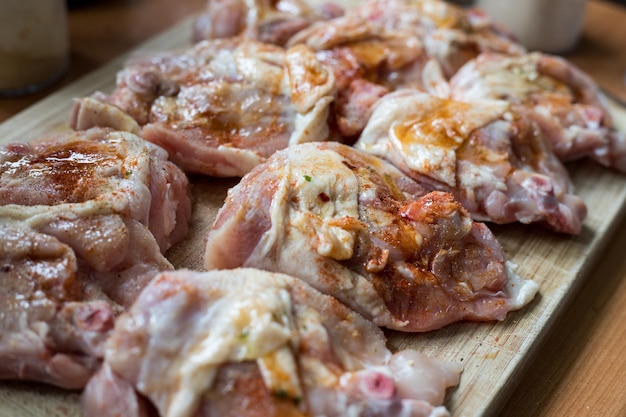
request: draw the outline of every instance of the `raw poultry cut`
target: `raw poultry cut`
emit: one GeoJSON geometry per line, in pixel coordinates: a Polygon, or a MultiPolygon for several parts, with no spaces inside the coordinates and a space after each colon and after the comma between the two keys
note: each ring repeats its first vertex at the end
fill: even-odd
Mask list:
{"type": "Polygon", "coordinates": [[[329,136],[328,111],[335,94],[335,83],[333,73],[322,66],[311,50],[302,45],[287,49],[250,40],[229,38],[224,40],[203,41],[183,51],[158,54],[131,60],[118,75],[116,88],[110,95],[96,94],[87,102],[79,100],[73,114],[82,116],[73,118],[75,128],[98,126],[118,127],[120,117],[129,116],[139,124],[141,137],[165,148],[173,161],[186,172],[225,177],[242,176],[277,150],[301,142],[326,140],[329,136]],[[94,100],[114,105],[121,111],[116,117],[110,116],[116,111],[108,111],[103,118],[101,112],[81,107],[85,104],[94,104],[94,100]],[[77,120],[89,121],[77,126],[77,120]]]}
{"type": "Polygon", "coordinates": [[[553,151],[549,141],[534,122],[516,113],[506,101],[490,100],[472,103],[440,98],[414,90],[400,90],[387,95],[377,102],[367,126],[354,147],[388,159],[408,175],[429,189],[452,192],[476,220],[504,223],[518,222],[525,223],[540,222],[559,232],[578,234],[586,214],[586,204],[573,193],[573,187],[568,173],[553,151]]]}
{"type": "Polygon", "coordinates": [[[333,104],[333,110],[331,114],[339,134],[338,140],[348,143],[353,142],[362,131],[371,114],[371,108],[380,97],[398,88],[413,88],[441,95],[449,95],[449,86],[438,63],[428,55],[423,43],[419,38],[410,33],[386,30],[366,20],[357,19],[346,22],[334,20],[320,23],[320,26],[311,27],[312,33],[297,33],[290,41],[290,45],[303,44],[316,51],[316,55],[322,64],[333,71],[337,86],[337,96],[333,104]]]}
{"type": "Polygon", "coordinates": [[[371,114],[371,108],[378,99],[391,91],[403,88],[413,88],[441,96],[449,96],[448,77],[452,76],[460,66],[483,51],[497,51],[510,54],[520,54],[525,52],[523,47],[512,40],[507,34],[493,26],[489,20],[476,11],[470,12],[443,1],[369,0],[349,10],[342,16],[332,19],[318,21],[293,35],[287,45],[303,44],[315,50],[321,62],[333,69],[337,82],[337,98],[334,105],[336,124],[344,142],[351,143],[358,138],[371,114]]]}
{"type": "Polygon", "coordinates": [[[331,118],[333,139],[348,143],[353,142],[361,132],[370,115],[370,109],[374,102],[388,92],[400,88],[417,88],[440,95],[449,94],[446,78],[452,75],[459,67],[482,51],[495,51],[517,54],[525,52],[524,48],[512,40],[508,34],[493,25],[487,17],[474,10],[470,12],[441,1],[371,0],[343,12],[331,3],[322,3],[317,11],[297,1],[285,0],[274,3],[260,0],[251,2],[228,2],[228,6],[213,0],[207,3],[207,11],[198,19],[197,26],[204,35],[200,38],[218,38],[234,36],[287,46],[302,44],[311,48],[324,66],[332,70],[337,81],[337,96],[332,106],[331,118]]]}
{"type": "Polygon", "coordinates": [[[613,168],[623,172],[626,171],[626,139],[623,133],[612,129],[612,121],[606,106],[606,100],[596,84],[588,75],[563,58],[537,52],[518,56],[509,56],[492,53],[482,54],[465,64],[450,80],[451,99],[471,102],[489,99],[508,100],[515,112],[526,118],[537,122],[552,145],[556,155],[563,161],[570,161],[584,157],[589,157],[604,166],[613,168]]]}
{"type": "Polygon", "coordinates": [[[346,11],[344,15],[333,19],[319,21],[298,32],[289,40],[288,44],[302,42],[314,48],[324,45],[362,41],[376,33],[380,36],[396,36],[415,39],[422,45],[427,55],[437,61],[446,77],[450,77],[466,62],[482,52],[491,51],[513,55],[522,54],[527,51],[503,29],[492,24],[488,17],[476,10],[467,11],[458,6],[439,0],[368,0],[346,11]]]}
{"type": "Polygon", "coordinates": [[[79,265],[72,249],[50,235],[39,233],[21,225],[2,222],[0,226],[0,282],[2,289],[0,296],[0,308],[2,312],[2,321],[0,325],[0,379],[22,379],[44,382],[71,389],[83,388],[91,375],[99,368],[99,360],[103,355],[102,344],[113,327],[114,310],[109,303],[99,300],[89,301],[77,277],[79,265]]]}
{"type": "Polygon", "coordinates": [[[187,177],[169,161],[164,150],[129,133],[100,129],[86,131],[49,135],[31,144],[15,143],[6,145],[0,152],[0,281],[3,291],[0,301],[3,318],[0,328],[0,377],[42,381],[69,388],[81,388],[97,366],[102,354],[102,343],[113,326],[113,317],[130,305],[143,287],[158,271],[174,269],[162,252],[186,236],[191,209],[187,177]]]}
{"type": "Polygon", "coordinates": [[[211,0],[205,5],[205,10],[195,22],[193,36],[194,41],[241,36],[247,38],[277,45],[284,46],[291,36],[316,21],[336,17],[343,14],[343,8],[336,3],[322,3],[316,7],[305,1],[298,0],[211,0]]]}
{"type": "Polygon", "coordinates": [[[460,369],[459,365],[431,359],[414,350],[403,350],[392,354],[385,345],[386,339],[380,329],[333,298],[320,293],[299,279],[252,268],[205,272],[182,270],[161,273],[147,286],[130,310],[117,320],[114,331],[106,344],[105,366],[90,382],[83,394],[85,417],[129,416],[150,416],[152,405],[162,417],[212,416],[233,417],[259,416],[268,417],[297,416],[301,417],[380,416],[444,417],[450,415],[442,404],[446,388],[458,384],[460,369]]]}
{"type": "Polygon", "coordinates": [[[243,178],[229,193],[208,235],[204,260],[206,269],[221,269],[245,266],[289,274],[302,279],[319,290],[336,298],[381,326],[406,331],[429,331],[459,320],[488,320],[503,319],[508,311],[520,308],[531,300],[537,289],[536,284],[517,277],[509,268],[500,245],[486,226],[472,221],[467,212],[450,194],[442,192],[429,193],[417,183],[383,160],[338,143],[320,142],[299,145],[280,151],[243,178]]]}

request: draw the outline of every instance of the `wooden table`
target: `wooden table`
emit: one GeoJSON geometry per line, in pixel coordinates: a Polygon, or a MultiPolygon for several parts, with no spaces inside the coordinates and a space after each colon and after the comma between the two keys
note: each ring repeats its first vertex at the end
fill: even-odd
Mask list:
{"type": "MultiPolygon", "coordinates": [[[[563,310],[535,355],[526,364],[526,369],[509,399],[503,405],[500,415],[516,417],[529,416],[626,416],[626,278],[626,257],[623,252],[626,247],[626,219],[618,226],[603,255],[563,310]]],[[[31,96],[12,99],[0,99],[0,123],[8,118],[94,69],[202,8],[206,0],[101,0],[88,2],[70,10],[69,19],[72,52],[70,69],[62,81],[50,89],[31,96]]],[[[578,48],[566,56],[594,77],[605,90],[626,101],[626,7],[595,0],[588,4],[584,33],[578,48]]]]}
{"type": "MultiPolygon", "coordinates": [[[[534,357],[527,363],[527,370],[499,415],[514,417],[609,416],[626,416],[626,255],[626,221],[622,221],[614,232],[614,236],[609,242],[605,252],[556,322],[534,357]]],[[[626,103],[626,7],[602,1],[590,1],[587,7],[583,37],[576,50],[566,55],[574,63],[593,76],[604,90],[626,103]]]]}

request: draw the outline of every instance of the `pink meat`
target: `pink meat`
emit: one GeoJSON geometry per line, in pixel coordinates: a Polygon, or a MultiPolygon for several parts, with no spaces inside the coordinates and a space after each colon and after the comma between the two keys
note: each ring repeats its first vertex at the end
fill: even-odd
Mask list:
{"type": "Polygon", "coordinates": [[[113,327],[113,311],[109,303],[102,301],[88,301],[81,283],[79,265],[71,248],[53,237],[33,231],[18,224],[2,223],[0,227],[0,284],[3,289],[0,296],[0,306],[3,316],[0,328],[0,379],[20,379],[40,381],[71,389],[83,388],[90,376],[99,368],[99,360],[103,355],[103,343],[113,327]]]}
{"type": "Polygon", "coordinates": [[[71,124],[74,129],[83,129],[95,126],[134,129],[145,139],[158,145],[167,151],[171,160],[187,172],[226,177],[243,175],[276,151],[295,143],[325,140],[329,137],[328,115],[329,106],[335,95],[334,75],[322,65],[311,51],[302,45],[286,49],[277,46],[239,38],[229,38],[201,42],[185,50],[132,59],[118,75],[116,89],[108,96],[99,93],[90,98],[76,101],[71,124]]]}
{"type": "Polygon", "coordinates": [[[82,388],[102,360],[104,342],[113,325],[113,317],[131,304],[142,289],[158,272],[174,268],[161,253],[186,236],[191,205],[187,179],[167,158],[166,152],[132,134],[104,129],[93,130],[48,136],[30,144],[9,144],[0,151],[0,284],[7,292],[0,302],[5,319],[0,326],[0,378],[37,380],[69,388],[82,388]]]}
{"type": "Polygon", "coordinates": [[[523,296],[507,287],[517,279],[508,269],[501,247],[486,227],[471,220],[467,211],[447,193],[439,192],[430,193],[396,169],[377,158],[336,143],[301,144],[277,153],[266,163],[256,168],[231,190],[207,238],[205,266],[208,270],[246,266],[290,274],[302,279],[322,292],[332,295],[380,325],[406,331],[427,331],[460,320],[491,320],[504,318],[507,311],[520,307],[531,299],[536,287],[529,281],[518,286],[529,291],[523,296]]]}
{"type": "Polygon", "coordinates": [[[303,42],[316,49],[324,49],[341,44],[352,44],[378,38],[395,38],[412,39],[420,44],[424,55],[435,60],[440,66],[448,79],[466,62],[482,52],[491,51],[517,55],[525,52],[525,48],[486,19],[477,19],[474,12],[469,12],[449,2],[438,0],[417,1],[403,0],[370,0],[357,5],[338,18],[317,22],[297,33],[290,39],[290,43],[303,42]]]}
{"type": "Polygon", "coordinates": [[[443,404],[446,388],[459,383],[459,366],[431,359],[414,351],[405,350],[392,355],[385,346],[386,340],[380,329],[333,298],[321,294],[303,282],[289,276],[252,269],[235,269],[207,272],[181,270],[161,274],[146,288],[128,313],[120,317],[106,345],[105,366],[90,382],[83,395],[85,416],[112,416],[119,412],[129,417],[144,416],[146,400],[154,407],[155,415],[223,416],[230,417],[265,416],[335,417],[344,416],[449,416],[443,404]]]}
{"type": "Polygon", "coordinates": [[[277,45],[285,45],[290,37],[299,31],[307,27],[315,21],[332,18],[343,14],[343,9],[335,3],[324,3],[312,8],[307,2],[299,0],[281,0],[277,1],[263,0],[247,1],[209,0],[204,11],[195,22],[193,38],[196,41],[237,36],[241,36],[277,45]]]}
{"type": "Polygon", "coordinates": [[[555,153],[561,160],[566,161],[589,157],[602,165],[626,172],[626,139],[623,134],[612,129],[611,118],[605,103],[605,98],[593,80],[586,74],[565,59],[545,54],[535,53],[512,57],[500,54],[491,53],[481,55],[466,64],[451,80],[451,97],[458,100],[473,101],[488,99],[507,100],[520,115],[536,122],[544,132],[546,137],[552,144],[555,153]]]}
{"type": "Polygon", "coordinates": [[[355,147],[388,159],[408,175],[429,189],[451,192],[471,214],[474,219],[499,223],[521,222],[526,223],[540,222],[559,232],[578,234],[586,214],[586,207],[580,198],[573,194],[573,186],[565,168],[553,152],[551,144],[536,124],[513,112],[504,101],[487,101],[471,103],[439,98],[415,91],[406,90],[387,95],[378,102],[366,127],[355,147]]]}

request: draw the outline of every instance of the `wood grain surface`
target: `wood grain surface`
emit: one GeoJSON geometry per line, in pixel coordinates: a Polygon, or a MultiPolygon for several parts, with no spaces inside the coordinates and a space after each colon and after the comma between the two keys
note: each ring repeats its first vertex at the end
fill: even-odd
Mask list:
{"type": "MultiPolygon", "coordinates": [[[[503,401],[511,398],[504,409],[517,410],[529,406],[522,397],[517,404],[512,396],[529,369],[541,362],[541,349],[545,346],[556,326],[576,328],[582,326],[586,329],[574,343],[585,344],[585,340],[607,328],[597,325],[583,312],[564,323],[559,314],[581,290],[600,292],[598,303],[626,283],[615,281],[612,290],[585,279],[591,274],[602,277],[602,270],[591,270],[599,265],[608,270],[616,267],[614,262],[622,260],[621,270],[626,270],[626,260],[617,253],[612,255],[613,265],[603,265],[599,260],[616,251],[612,231],[617,229],[626,230],[622,224],[623,210],[626,197],[626,177],[586,162],[569,166],[578,193],[587,203],[589,211],[582,233],[575,237],[556,234],[536,226],[509,225],[491,227],[503,245],[508,258],[518,265],[517,273],[534,280],[540,285],[540,293],[530,305],[520,311],[512,313],[501,323],[459,323],[434,332],[419,335],[388,332],[391,349],[413,347],[432,356],[464,364],[464,370],[460,385],[450,391],[446,403],[454,416],[481,416],[496,415],[503,410],[503,401]]],[[[0,143],[31,140],[50,130],[66,130],[68,113],[73,98],[88,95],[97,90],[109,91],[113,88],[115,75],[129,55],[124,55],[76,82],[65,86],[28,109],[0,125],[0,143]]],[[[5,382],[0,385],[0,417],[26,416],[49,417],[80,416],[79,394],[32,383],[5,382]]],[[[192,231],[187,240],[171,249],[167,255],[176,266],[200,269],[204,237],[228,189],[235,181],[192,177],[195,200],[192,231]]],[[[191,20],[188,19],[136,49],[131,54],[167,50],[188,44],[191,20]]],[[[623,374],[611,372],[612,357],[607,357],[601,363],[612,386],[624,380],[623,374]]],[[[593,386],[586,388],[582,384],[558,387],[558,392],[573,396],[594,390],[593,386]]],[[[581,346],[583,359],[576,362],[577,372],[584,372],[588,360],[598,353],[594,350],[587,353],[581,346]]],[[[544,366],[555,366],[550,375],[562,375],[571,370],[567,363],[548,363],[544,366]]],[[[621,129],[626,131],[626,112],[615,105],[614,113],[621,129]]],[[[592,410],[568,409],[566,404],[560,406],[565,415],[594,415],[592,410]]],[[[533,394],[533,378],[538,379],[542,373],[534,372],[522,389],[529,395],[533,394]]],[[[623,321],[626,313],[615,304],[613,308],[598,314],[612,314],[623,321]]],[[[623,400],[615,402],[615,397],[605,399],[616,403],[615,414],[601,415],[624,415],[623,400]]],[[[619,236],[617,243],[626,244],[626,238],[619,236]]],[[[614,335],[624,341],[623,325],[622,332],[614,335]]],[[[606,354],[618,354],[619,350],[614,349],[606,354]]],[[[547,392],[542,398],[551,398],[547,392]]]]}

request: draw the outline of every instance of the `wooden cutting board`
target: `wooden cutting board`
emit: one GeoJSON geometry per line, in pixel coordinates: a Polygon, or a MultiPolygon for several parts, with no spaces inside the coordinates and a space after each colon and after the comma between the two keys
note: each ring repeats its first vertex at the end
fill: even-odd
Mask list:
{"type": "MultiPolygon", "coordinates": [[[[517,272],[524,277],[534,279],[539,285],[541,291],[532,303],[520,311],[512,313],[501,323],[459,323],[427,334],[408,334],[388,332],[391,350],[410,347],[420,350],[431,356],[463,364],[464,369],[459,386],[449,391],[446,404],[454,416],[474,417],[491,415],[508,396],[532,354],[560,311],[587,275],[608,239],[615,224],[621,218],[626,198],[626,176],[604,169],[586,161],[568,166],[578,193],[587,204],[589,212],[582,233],[575,237],[556,234],[537,226],[513,225],[490,226],[502,244],[509,259],[518,265],[517,272]]],[[[73,98],[89,95],[98,90],[108,92],[113,89],[116,73],[130,54],[120,58],[49,97],[0,125],[0,145],[12,141],[30,141],[46,132],[69,130],[67,120],[73,98]]],[[[0,384],[0,417],[30,416],[37,417],[57,417],[80,416],[80,393],[65,391],[40,384],[8,381],[0,384]]],[[[195,201],[191,233],[185,241],[171,249],[167,255],[175,266],[200,269],[204,238],[228,190],[237,181],[199,177],[191,177],[195,201]]],[[[130,53],[139,54],[154,51],[165,51],[189,44],[192,20],[188,19],[130,53]]],[[[611,105],[619,130],[626,131],[626,109],[611,105]]]]}

